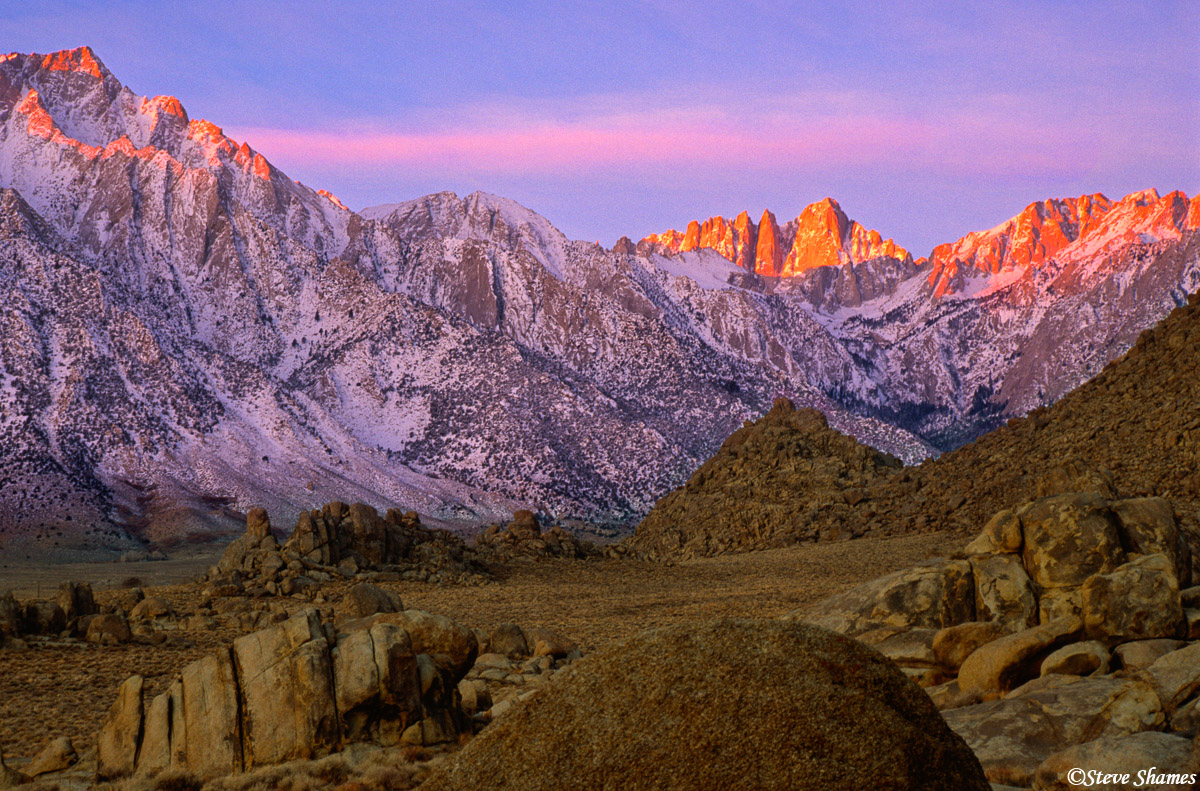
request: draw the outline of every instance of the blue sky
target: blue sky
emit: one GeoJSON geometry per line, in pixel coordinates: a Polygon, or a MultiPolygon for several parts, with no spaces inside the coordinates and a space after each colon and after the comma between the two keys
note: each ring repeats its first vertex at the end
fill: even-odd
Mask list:
{"type": "Polygon", "coordinates": [[[773,209],[782,221],[829,194],[852,216],[919,254],[971,230],[991,227],[1034,200],[1102,191],[1113,198],[1141,188],[1200,190],[1200,4],[1187,2],[779,3],[566,2],[312,3],[209,4],[149,2],[39,2],[0,9],[4,50],[47,52],[88,43],[116,76],[137,93],[178,95],[193,118],[207,118],[258,150],[294,178],[331,191],[353,208],[449,189],[465,194],[478,188],[511,197],[542,213],[571,236],[610,244],[623,233],[634,238],[716,214],[773,209]]]}

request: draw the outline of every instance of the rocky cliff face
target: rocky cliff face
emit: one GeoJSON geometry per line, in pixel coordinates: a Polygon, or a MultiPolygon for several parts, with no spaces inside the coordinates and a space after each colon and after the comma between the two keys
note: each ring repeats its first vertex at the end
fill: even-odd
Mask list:
{"type": "Polygon", "coordinates": [[[122,85],[87,48],[45,56],[13,54],[0,59],[0,410],[4,422],[0,533],[6,546],[85,547],[230,527],[246,507],[260,503],[287,521],[325,501],[342,499],[419,511],[434,523],[492,521],[524,506],[563,517],[627,523],[688,475],[745,419],[763,413],[779,395],[824,412],[834,428],[911,462],[1051,400],[1102,367],[1200,280],[1192,236],[1200,213],[1192,200],[1183,216],[1146,195],[1122,216],[1112,207],[1094,228],[1036,266],[989,271],[959,264],[940,297],[927,264],[854,223],[830,200],[779,228],[769,212],[757,226],[746,215],[694,224],[676,243],[624,242],[612,251],[568,239],[536,213],[499,196],[440,194],[354,213],[331,195],[294,182],[254,149],[189,114],[174,97],[141,98],[122,85]]]}
{"type": "Polygon", "coordinates": [[[849,218],[834,199],[826,198],[807,207],[795,219],[781,228],[772,212],[766,210],[757,226],[744,211],[731,221],[717,215],[701,223],[692,220],[683,234],[672,229],[660,234],[651,234],[642,240],[642,250],[677,253],[703,249],[711,249],[743,268],[765,277],[793,277],[814,268],[861,262],[883,257],[904,260],[912,259],[909,253],[889,239],[884,240],[878,231],[867,229],[849,218]]]}

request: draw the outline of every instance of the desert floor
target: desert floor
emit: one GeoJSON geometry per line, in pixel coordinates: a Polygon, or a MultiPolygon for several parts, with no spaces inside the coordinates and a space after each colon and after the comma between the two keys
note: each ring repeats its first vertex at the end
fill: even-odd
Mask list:
{"type": "MultiPolygon", "coordinates": [[[[775,617],[880,575],[958,549],[966,540],[960,535],[930,534],[892,538],[871,538],[688,561],[671,565],[626,560],[542,561],[497,568],[500,580],[483,586],[437,586],[421,583],[383,583],[401,594],[405,606],[444,614],[470,626],[487,630],[502,622],[548,627],[576,641],[586,651],[650,627],[721,617],[775,617]]],[[[225,628],[201,632],[182,630],[160,645],[92,646],[76,640],[32,641],[26,650],[0,649],[0,747],[7,758],[30,757],[51,738],[68,734],[82,753],[89,748],[120,683],[133,672],[145,675],[151,695],[164,688],[181,667],[239,633],[225,628]]],[[[130,577],[138,578],[147,594],[166,597],[181,614],[201,607],[199,586],[185,582],[215,560],[220,549],[159,562],[0,567],[0,589],[13,588],[21,599],[36,593],[51,597],[61,581],[92,581],[100,601],[130,577]]],[[[345,590],[347,583],[331,583],[323,589],[330,607],[345,590]]],[[[284,598],[294,610],[309,604],[284,598]]]]}

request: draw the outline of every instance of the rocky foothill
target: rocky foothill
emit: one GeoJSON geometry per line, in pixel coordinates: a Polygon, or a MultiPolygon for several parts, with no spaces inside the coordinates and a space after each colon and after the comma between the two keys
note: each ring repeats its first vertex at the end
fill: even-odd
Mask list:
{"type": "Polygon", "coordinates": [[[852,538],[867,532],[884,530],[889,521],[870,492],[896,485],[904,475],[899,461],[831,428],[819,410],[797,409],[789,399],[780,398],[762,419],[747,423],[728,437],[716,454],[699,468],[684,485],[659,500],[626,543],[632,549],[662,558],[703,556],[780,546],[821,538],[852,538]]]}
{"type": "Polygon", "coordinates": [[[837,540],[872,535],[951,530],[968,534],[1009,503],[1039,496],[1038,486],[1057,470],[1070,465],[1095,470],[1104,493],[1166,498],[1187,534],[1200,537],[1200,392],[1195,374],[1200,368],[1200,296],[1194,295],[1156,327],[1142,333],[1133,348],[1094,378],[1052,406],[1036,410],[959,449],[913,467],[901,468],[887,457],[829,428],[818,412],[796,409],[782,398],[761,420],[742,426],[683,486],[660,499],[626,543],[638,550],[659,557],[683,558],[769,548],[807,540],[837,540]]]}
{"type": "MultiPolygon", "coordinates": [[[[1200,570],[1182,535],[1171,504],[1160,498],[1112,499],[1110,490],[1049,495],[995,514],[976,539],[955,557],[887,575],[788,616],[851,635],[889,658],[927,691],[952,729],[970,745],[992,783],[1050,791],[1069,788],[1065,773],[1078,766],[1132,774],[1155,765],[1160,773],[1200,772],[1196,740],[1200,725],[1200,585],[1200,570]]],[[[1062,471],[1042,486],[1081,476],[1077,469],[1062,471]]]]}

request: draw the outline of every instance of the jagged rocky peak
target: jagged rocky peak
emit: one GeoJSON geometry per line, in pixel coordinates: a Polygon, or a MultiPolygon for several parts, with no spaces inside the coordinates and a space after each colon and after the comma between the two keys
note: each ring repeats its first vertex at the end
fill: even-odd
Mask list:
{"type": "Polygon", "coordinates": [[[731,220],[719,215],[711,217],[703,222],[691,221],[683,234],[673,229],[660,234],[651,234],[643,239],[640,248],[669,254],[709,248],[741,267],[767,277],[791,277],[817,267],[857,263],[881,257],[911,260],[910,254],[891,239],[884,239],[878,231],[867,229],[847,216],[835,199],[827,198],[807,206],[794,220],[781,227],[772,211],[765,210],[757,226],[744,211],[731,220]]]}
{"type": "Polygon", "coordinates": [[[1183,232],[1200,227],[1200,201],[1178,191],[1162,196],[1152,189],[1133,193],[1116,202],[1099,193],[1064,199],[1049,199],[1032,203],[1016,216],[989,230],[972,232],[956,241],[936,246],[929,256],[931,268],[927,281],[938,297],[957,290],[961,284],[961,276],[975,272],[994,275],[1007,271],[1043,268],[1049,261],[1072,254],[1076,245],[1092,254],[1113,243],[1144,243],[1179,238],[1183,232]]]}
{"type": "MultiPolygon", "coordinates": [[[[150,160],[164,151],[169,157],[165,164],[181,168],[234,168],[269,181],[276,172],[259,152],[226,136],[221,127],[202,119],[191,119],[179,99],[165,94],[151,97],[137,95],[115,78],[88,46],[44,55],[12,53],[0,60],[0,120],[6,123],[5,137],[22,131],[77,153],[89,160],[106,159],[116,154],[150,160]]],[[[42,170],[58,163],[43,163],[42,170]]]]}
{"type": "Polygon", "coordinates": [[[171,140],[187,130],[188,116],[178,99],[171,96],[140,97],[136,95],[115,78],[90,48],[86,46],[44,55],[12,53],[0,60],[0,84],[5,96],[0,103],[0,112],[14,109],[20,114],[28,117],[31,127],[38,127],[43,138],[58,132],[64,141],[75,141],[86,147],[101,150],[124,137],[137,150],[151,145],[168,149],[171,140]]]}

